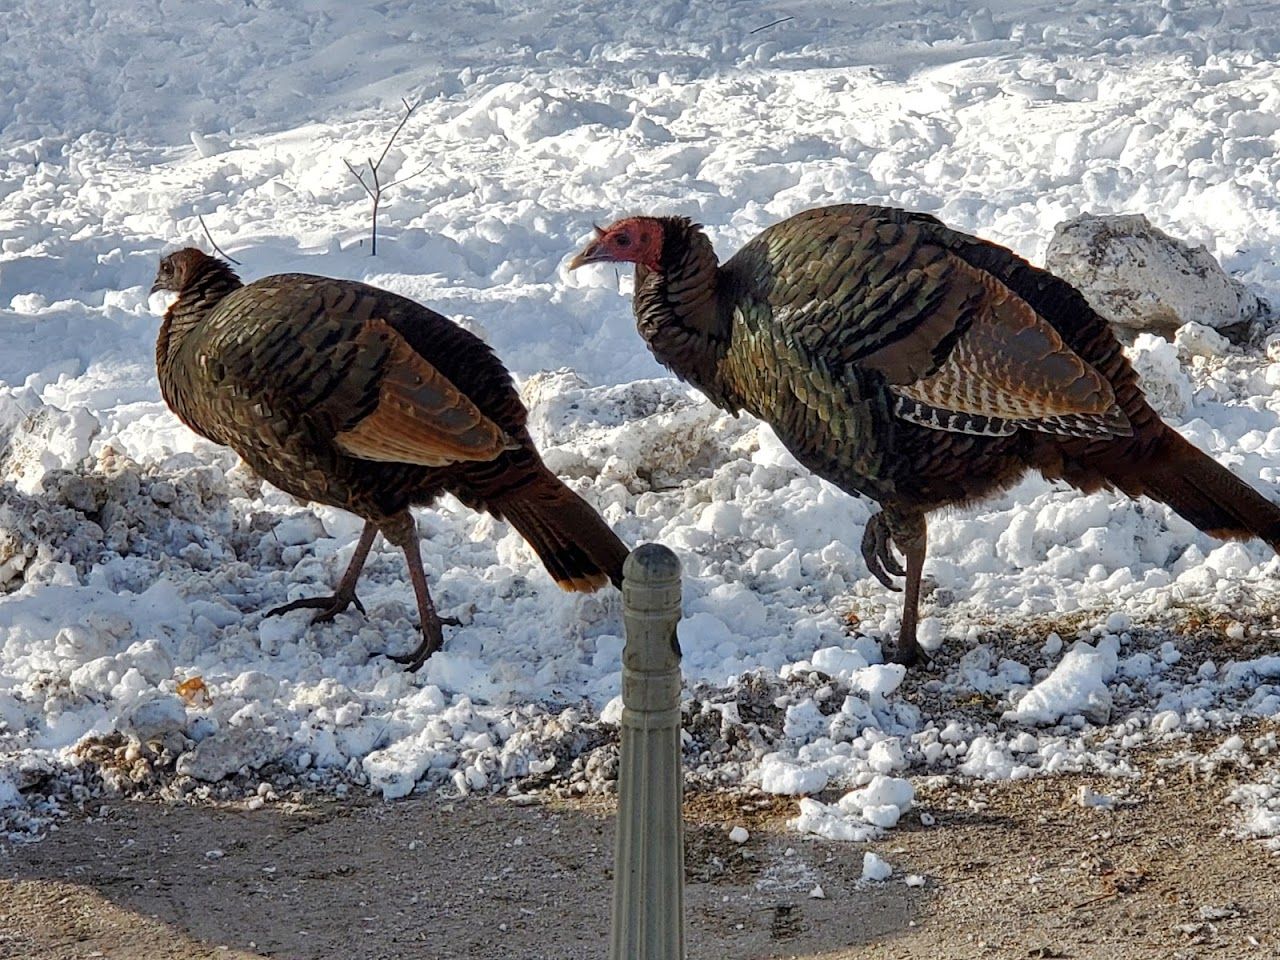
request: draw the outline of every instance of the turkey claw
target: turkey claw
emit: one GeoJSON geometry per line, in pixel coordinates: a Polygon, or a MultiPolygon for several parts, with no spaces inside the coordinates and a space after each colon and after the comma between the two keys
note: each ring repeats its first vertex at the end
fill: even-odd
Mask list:
{"type": "Polygon", "coordinates": [[[422,640],[414,650],[407,654],[384,654],[388,659],[405,666],[406,671],[412,673],[420,669],[429,657],[443,646],[442,625],[460,626],[461,622],[455,617],[434,618],[434,623],[424,624],[422,640]]]}
{"type": "Polygon", "coordinates": [[[266,613],[264,619],[285,614],[298,609],[319,609],[310,621],[311,625],[332,621],[336,615],[343,612],[353,604],[362,615],[367,615],[363,604],[355,594],[346,595],[339,593],[334,595],[299,599],[272,609],[266,613]]]}
{"type": "Polygon", "coordinates": [[[861,544],[861,552],[870,573],[887,588],[895,592],[902,590],[893,583],[892,576],[900,577],[905,576],[905,571],[893,553],[892,540],[884,512],[878,512],[867,522],[861,544]]]}

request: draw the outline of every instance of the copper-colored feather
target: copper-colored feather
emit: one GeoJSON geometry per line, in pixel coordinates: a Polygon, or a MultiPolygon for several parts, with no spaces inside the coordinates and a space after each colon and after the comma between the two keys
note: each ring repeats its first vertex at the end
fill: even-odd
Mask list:
{"type": "MultiPolygon", "coordinates": [[[[1015,421],[1024,427],[1050,433],[1073,433],[1061,425],[1074,424],[1083,429],[1093,426],[1098,434],[1128,435],[1131,431],[1126,417],[1116,404],[1113,388],[1096,370],[1066,345],[1054,328],[997,279],[960,261],[954,267],[955,276],[980,292],[973,302],[974,320],[958,338],[943,362],[930,374],[892,388],[893,392],[938,410],[971,414],[988,419],[1015,421]]],[[[879,354],[893,354],[896,343],[880,349],[879,354]]],[[[874,369],[877,358],[874,354],[863,361],[874,369]]]]}
{"type": "Polygon", "coordinates": [[[520,447],[499,426],[483,414],[473,402],[412,348],[387,322],[376,319],[367,322],[354,339],[359,348],[369,350],[376,345],[387,350],[384,370],[378,384],[378,402],[371,412],[351,427],[335,434],[334,443],[346,453],[362,459],[437,467],[459,462],[492,460],[504,451],[520,447]]]}

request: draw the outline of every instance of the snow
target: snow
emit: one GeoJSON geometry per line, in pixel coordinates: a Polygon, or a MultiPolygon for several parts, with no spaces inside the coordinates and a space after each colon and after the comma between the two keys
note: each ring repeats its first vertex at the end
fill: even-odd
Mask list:
{"type": "Polygon", "coordinates": [[[1096,646],[1081,642],[1068,651],[1049,676],[1025,693],[1013,709],[1005,713],[1004,719],[1021,723],[1051,724],[1070,714],[1082,714],[1095,723],[1104,724],[1109,720],[1112,709],[1112,698],[1109,683],[1116,673],[1119,639],[1113,634],[1109,634],[1096,646]]]}
{"type": "MultiPolygon", "coordinates": [[[[911,809],[913,775],[1013,778],[1070,771],[1124,777],[1130,748],[1280,716],[1280,657],[1238,653],[1260,648],[1253,615],[1275,599],[1279,563],[1262,543],[1220,545],[1159,505],[1075,492],[1035,477],[984,503],[932,517],[921,639],[938,664],[912,677],[880,656],[899,628],[901,598],[868,576],[857,546],[872,507],[805,473],[766,427],[724,415],[656,365],[633,329],[628,271],[565,269],[593,224],[633,211],[694,215],[726,256],[767,224],[814,204],[860,200],[925,210],[1040,261],[1057,224],[1082,214],[1142,213],[1167,234],[1203,247],[1256,297],[1280,302],[1280,19],[1270,3],[1074,4],[1060,11],[1020,0],[979,12],[932,0],[904,5],[795,0],[758,8],[661,0],[626,13],[584,3],[444,2],[425,23],[418,3],[245,5],[15,0],[0,27],[0,485],[0,817],[15,838],[38,835],[38,817],[103,789],[270,800],[291,790],[499,792],[561,781],[586,791],[607,782],[616,732],[622,627],[618,594],[563,595],[510,528],[450,501],[418,515],[423,554],[440,612],[462,620],[418,676],[377,655],[415,644],[412,594],[399,552],[377,543],[359,588],[368,611],[309,628],[305,611],[265,621],[271,606],[331,590],[355,547],[360,521],[336,510],[297,503],[182,426],[159,401],[152,350],[164,298],[147,294],[161,251],[203,240],[197,213],[250,279],[291,269],[368,280],[433,305],[487,338],[518,376],[544,457],[632,543],[659,539],[677,551],[685,567],[684,661],[691,777],[800,797],[796,829],[845,840],[875,837],[911,809]],[[368,199],[341,162],[376,155],[400,116],[402,97],[422,101],[386,160],[386,177],[413,175],[383,199],[377,259],[368,256],[368,199]],[[1208,656],[1170,628],[1191,608],[1238,624],[1244,642],[1208,656]],[[985,720],[953,706],[973,695],[995,705],[985,720]]],[[[1140,336],[1130,350],[1157,407],[1191,439],[1275,499],[1280,478],[1280,349],[1224,348],[1211,329],[1186,324],[1172,342],[1140,336]]],[[[1275,785],[1258,778],[1258,791],[1223,813],[1248,836],[1275,837],[1275,785]]]]}
{"type": "Polygon", "coordinates": [[[892,874],[892,868],[890,864],[875,853],[869,852],[864,854],[861,880],[872,882],[881,882],[888,879],[892,874]]]}
{"type": "Polygon", "coordinates": [[[896,826],[903,813],[911,807],[914,799],[914,789],[908,780],[878,774],[872,777],[865,787],[848,792],[834,804],[825,804],[809,798],[800,801],[798,816],[791,821],[791,826],[800,831],[835,840],[867,840],[880,836],[884,830],[896,826]]]}

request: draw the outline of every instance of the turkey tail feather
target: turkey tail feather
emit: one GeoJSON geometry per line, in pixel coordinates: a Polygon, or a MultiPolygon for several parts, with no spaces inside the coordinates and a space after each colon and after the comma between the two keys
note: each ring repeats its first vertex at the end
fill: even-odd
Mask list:
{"type": "Polygon", "coordinates": [[[562,589],[578,592],[592,592],[611,582],[620,589],[622,581],[622,567],[629,550],[593,508],[544,467],[534,482],[520,488],[518,495],[493,504],[494,511],[507,519],[536,552],[549,573],[562,589]]]}
{"type": "Polygon", "coordinates": [[[1141,492],[1168,505],[1195,526],[1213,536],[1225,539],[1261,538],[1280,553],[1280,508],[1167,426],[1161,447],[1146,465],[1141,492]]]}

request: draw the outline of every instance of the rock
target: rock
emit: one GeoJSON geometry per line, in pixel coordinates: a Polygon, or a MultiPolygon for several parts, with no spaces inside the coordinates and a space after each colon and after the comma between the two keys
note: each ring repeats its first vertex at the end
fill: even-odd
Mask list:
{"type": "Polygon", "coordinates": [[[187,713],[184,703],[177,697],[167,693],[138,704],[129,710],[122,718],[121,726],[124,731],[131,733],[140,741],[145,742],[163,739],[168,733],[184,731],[187,723],[187,713]]]}
{"type": "Polygon", "coordinates": [[[0,513],[0,588],[4,587],[9,581],[19,578],[31,558],[35,553],[35,545],[27,543],[15,532],[3,526],[5,517],[0,513]]]}
{"type": "Polygon", "coordinates": [[[1266,310],[1266,305],[1238,281],[1230,277],[1204,247],[1193,247],[1158,230],[1143,215],[1085,216],[1058,224],[1046,254],[1045,267],[1080,289],[1092,307],[1118,327],[1132,331],[1150,331],[1170,338],[1176,329],[1190,322],[1200,323],[1241,341],[1247,337],[1250,325],[1266,310]]]}
{"type": "Polygon", "coordinates": [[[283,755],[289,744],[284,738],[270,731],[233,728],[214,734],[203,740],[192,750],[179,757],[176,766],[176,773],[214,784],[235,773],[242,767],[256,770],[283,755]]]}

